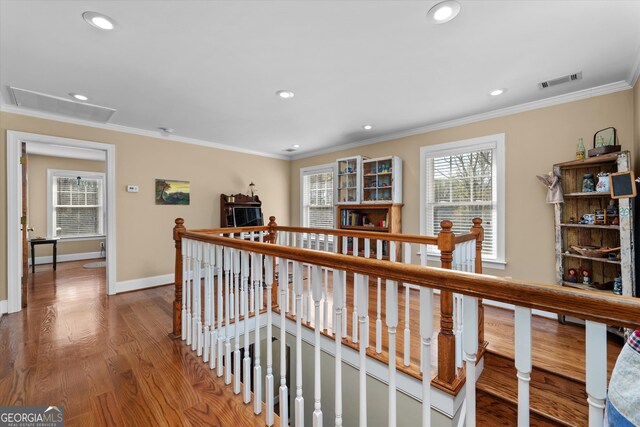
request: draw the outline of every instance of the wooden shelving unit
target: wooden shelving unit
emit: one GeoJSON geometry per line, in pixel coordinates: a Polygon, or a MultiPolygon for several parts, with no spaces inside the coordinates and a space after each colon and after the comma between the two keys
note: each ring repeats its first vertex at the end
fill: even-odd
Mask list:
{"type": "MultiPolygon", "coordinates": [[[[597,174],[601,172],[612,173],[626,171],[630,168],[629,152],[625,151],[581,160],[565,162],[554,165],[554,173],[560,177],[564,195],[564,203],[555,203],[556,268],[558,285],[565,286],[609,294],[613,293],[612,289],[597,289],[594,284],[601,286],[612,284],[615,277],[620,276],[622,280],[622,295],[633,296],[635,287],[633,231],[633,200],[628,198],[621,198],[614,201],[618,208],[618,224],[612,224],[610,220],[603,224],[581,224],[580,221],[584,214],[594,214],[596,210],[605,210],[612,199],[609,192],[582,192],[584,174],[592,174],[597,183],[597,174]],[[575,252],[570,246],[620,248],[619,257],[614,259],[586,256],[575,252]],[[591,273],[592,285],[582,283],[580,273],[584,268],[591,273]],[[577,270],[579,283],[568,282],[568,271],[571,267],[577,270]]],[[[619,333],[618,328],[610,328],[611,332],[619,333]]]]}
{"type": "MultiPolygon", "coordinates": [[[[336,206],[336,220],[337,228],[360,231],[372,232],[401,233],[401,214],[402,204],[389,203],[385,204],[379,203],[374,204],[345,204],[336,206]]],[[[371,252],[371,257],[376,259],[377,241],[372,239],[370,244],[371,252]]],[[[382,255],[382,259],[389,259],[389,248],[385,242],[382,255]]],[[[400,260],[401,247],[396,247],[396,259],[400,260]]],[[[342,239],[339,239],[339,251],[343,252],[342,239]]],[[[362,243],[359,243],[359,250],[364,249],[362,243]]],[[[352,247],[349,247],[347,252],[352,253],[352,247]]]]}
{"type": "Polygon", "coordinates": [[[380,158],[363,160],[362,165],[363,176],[362,195],[361,199],[363,203],[402,203],[402,160],[396,156],[389,156],[380,158]]]}

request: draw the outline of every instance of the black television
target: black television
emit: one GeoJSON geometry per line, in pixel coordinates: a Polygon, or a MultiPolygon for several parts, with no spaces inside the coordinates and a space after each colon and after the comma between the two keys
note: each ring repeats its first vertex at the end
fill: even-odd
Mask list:
{"type": "Polygon", "coordinates": [[[232,217],[233,215],[233,227],[263,226],[263,219],[262,212],[260,207],[234,207],[232,217]]]}

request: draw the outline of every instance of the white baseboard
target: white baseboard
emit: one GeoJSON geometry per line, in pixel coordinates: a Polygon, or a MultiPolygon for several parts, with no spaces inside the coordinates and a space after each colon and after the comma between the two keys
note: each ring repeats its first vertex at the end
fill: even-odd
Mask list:
{"type": "MultiPolygon", "coordinates": [[[[85,252],[87,253],[65,254],[57,255],[57,262],[61,262],[81,260],[89,259],[104,258],[101,254],[101,252],[85,252]]],[[[49,256],[43,256],[35,258],[35,265],[48,264],[53,263],[53,255],[49,256]]],[[[31,258],[29,258],[29,265],[31,265],[31,258]]]]}
{"type": "Polygon", "coordinates": [[[128,292],[142,289],[154,287],[162,285],[173,284],[175,275],[172,273],[168,274],[143,278],[117,282],[116,285],[116,293],[128,292]]]}
{"type": "Polygon", "coordinates": [[[0,320],[4,314],[8,313],[8,301],[6,300],[0,300],[0,320]]]}
{"type": "MultiPolygon", "coordinates": [[[[514,305],[491,300],[487,299],[483,299],[483,304],[501,308],[509,310],[514,311],[514,305]]],[[[550,312],[541,310],[533,309],[531,314],[555,320],[559,319],[558,318],[558,314],[550,312]]]]}

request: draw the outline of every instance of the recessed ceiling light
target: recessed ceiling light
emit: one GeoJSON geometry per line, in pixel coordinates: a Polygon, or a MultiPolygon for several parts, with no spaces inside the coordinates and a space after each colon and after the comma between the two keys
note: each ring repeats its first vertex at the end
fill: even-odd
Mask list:
{"type": "Polygon", "coordinates": [[[78,100],[83,101],[87,101],[89,98],[86,96],[81,94],[75,93],[69,93],[70,96],[78,100]]]}
{"type": "Polygon", "coordinates": [[[460,10],[460,3],[454,0],[449,0],[438,3],[434,6],[428,11],[427,16],[432,19],[436,23],[444,23],[452,20],[459,14],[460,10]]]}
{"type": "Polygon", "coordinates": [[[295,144],[291,147],[296,148],[300,148],[300,145],[299,144],[295,144]]]}
{"type": "Polygon", "coordinates": [[[367,124],[365,125],[364,125],[361,127],[365,130],[369,130],[373,129],[373,125],[367,124]]]}
{"type": "Polygon", "coordinates": [[[498,89],[491,91],[489,94],[492,96],[498,96],[502,94],[507,90],[505,89],[498,89]]]}
{"type": "Polygon", "coordinates": [[[294,93],[292,91],[286,90],[280,90],[276,92],[277,93],[275,94],[284,99],[289,99],[294,97],[294,93]]]}
{"type": "Polygon", "coordinates": [[[113,19],[112,19],[105,15],[95,12],[88,11],[83,13],[83,17],[86,22],[93,26],[102,30],[111,30],[115,27],[113,19]]]}

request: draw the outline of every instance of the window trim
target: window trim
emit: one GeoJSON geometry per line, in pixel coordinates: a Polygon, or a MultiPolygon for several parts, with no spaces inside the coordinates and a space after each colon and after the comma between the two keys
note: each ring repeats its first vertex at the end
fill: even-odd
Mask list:
{"type": "Polygon", "coordinates": [[[47,169],[47,238],[51,239],[55,238],[66,241],[87,240],[92,240],[105,238],[106,234],[105,228],[106,226],[105,216],[106,204],[106,174],[101,172],[82,171],[58,169],[47,169]],[[54,180],[59,177],[70,177],[74,178],[78,176],[89,179],[96,179],[101,180],[101,184],[100,199],[101,203],[100,208],[100,221],[102,232],[94,235],[82,236],[54,237],[54,232],[53,213],[54,209],[53,204],[53,188],[54,180]]]}
{"type": "MultiPolygon", "coordinates": [[[[304,219],[304,177],[307,175],[326,172],[332,172],[334,181],[336,177],[336,162],[325,164],[306,167],[300,169],[299,189],[300,201],[300,212],[299,221],[300,227],[304,227],[305,222],[304,219]]],[[[335,229],[335,205],[337,196],[335,190],[335,182],[334,182],[332,206],[334,227],[335,229]]]]}
{"type": "MultiPolygon", "coordinates": [[[[427,171],[427,158],[457,154],[486,149],[495,149],[494,158],[496,165],[497,226],[495,230],[496,236],[496,258],[483,259],[483,268],[504,270],[506,265],[505,230],[505,175],[506,171],[505,152],[505,134],[501,133],[468,139],[420,147],[420,235],[426,235],[427,225],[426,201],[427,171]]],[[[427,255],[429,261],[439,261],[439,250],[429,250],[427,255]]]]}

